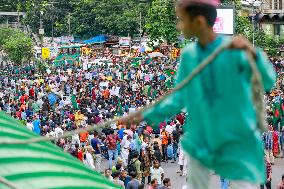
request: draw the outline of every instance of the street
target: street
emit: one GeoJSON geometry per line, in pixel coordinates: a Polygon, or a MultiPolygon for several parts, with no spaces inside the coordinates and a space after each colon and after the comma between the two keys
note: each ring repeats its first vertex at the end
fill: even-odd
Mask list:
{"type": "MultiPolygon", "coordinates": [[[[186,182],[186,178],[184,177],[179,176],[179,174],[175,172],[179,169],[179,165],[176,163],[172,163],[168,162],[170,163],[162,163],[162,168],[164,169],[165,173],[165,178],[169,178],[171,179],[172,187],[170,188],[175,189],[181,189],[182,187],[186,182]]],[[[282,174],[284,174],[284,159],[278,158],[279,159],[275,159],[275,165],[272,166],[272,189],[276,189],[277,184],[278,184],[281,179],[282,174]]],[[[217,175],[212,174],[210,182],[210,189],[220,189],[220,185],[219,178],[217,175]]],[[[107,168],[107,162],[105,159],[103,163],[105,168],[106,166],[107,168]]]]}

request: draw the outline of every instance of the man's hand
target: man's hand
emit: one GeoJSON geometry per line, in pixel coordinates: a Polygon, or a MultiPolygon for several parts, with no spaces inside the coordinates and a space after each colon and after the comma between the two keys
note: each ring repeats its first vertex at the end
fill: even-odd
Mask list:
{"type": "Polygon", "coordinates": [[[237,36],[235,37],[234,37],[229,48],[232,49],[240,49],[245,50],[250,53],[251,53],[254,58],[256,59],[256,53],[255,49],[251,43],[245,38],[241,36],[237,36]]]}

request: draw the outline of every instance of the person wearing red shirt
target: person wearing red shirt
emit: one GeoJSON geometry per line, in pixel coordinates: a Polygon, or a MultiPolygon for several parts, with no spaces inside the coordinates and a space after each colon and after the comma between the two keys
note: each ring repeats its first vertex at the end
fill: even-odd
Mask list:
{"type": "Polygon", "coordinates": [[[108,135],[106,139],[106,143],[108,148],[109,162],[109,169],[113,168],[112,167],[112,160],[114,157],[115,162],[117,162],[118,153],[117,146],[117,142],[121,140],[119,138],[115,133],[114,135],[114,130],[112,130],[110,131],[110,135],[108,135]]]}
{"type": "Polygon", "coordinates": [[[185,120],[183,115],[182,114],[178,114],[176,117],[176,119],[181,123],[179,124],[184,125],[184,120],[185,120]]]}
{"type": "Polygon", "coordinates": [[[24,94],[20,97],[20,100],[21,104],[24,104],[27,99],[28,99],[28,95],[24,94]]]}
{"type": "Polygon", "coordinates": [[[29,95],[30,97],[34,97],[35,93],[33,86],[29,91],[29,95]]]}
{"type": "Polygon", "coordinates": [[[86,130],[85,132],[83,132],[79,133],[80,139],[80,141],[82,144],[87,142],[89,134],[86,130]]]}

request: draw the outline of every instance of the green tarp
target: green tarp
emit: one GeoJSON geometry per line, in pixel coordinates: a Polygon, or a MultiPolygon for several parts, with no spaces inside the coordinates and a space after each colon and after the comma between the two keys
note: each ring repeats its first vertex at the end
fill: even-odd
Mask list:
{"type": "MultiPolygon", "coordinates": [[[[56,188],[67,188],[102,189],[114,189],[119,188],[101,175],[89,169],[78,160],[70,155],[65,153],[61,149],[50,142],[39,142],[41,143],[23,144],[0,144],[0,176],[12,183],[19,188],[23,189],[56,188]]],[[[12,142],[18,140],[25,140],[37,137],[39,136],[30,131],[18,121],[9,116],[5,112],[0,112],[0,143],[4,141],[7,142],[12,142]]],[[[11,188],[0,182],[0,189],[9,189],[11,188]]]]}

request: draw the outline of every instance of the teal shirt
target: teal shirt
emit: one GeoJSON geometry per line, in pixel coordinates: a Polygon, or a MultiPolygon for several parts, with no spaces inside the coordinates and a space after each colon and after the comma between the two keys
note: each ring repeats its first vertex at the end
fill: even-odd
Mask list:
{"type": "MultiPolygon", "coordinates": [[[[146,120],[153,124],[157,124],[166,118],[178,113],[185,107],[189,114],[184,127],[185,133],[182,141],[182,145],[184,149],[192,158],[196,159],[206,167],[213,170],[218,174],[225,178],[233,180],[241,180],[255,183],[264,182],[265,178],[264,155],[260,134],[256,126],[256,113],[253,106],[250,78],[252,74],[245,52],[238,50],[225,50],[215,58],[216,59],[197,76],[193,79],[191,83],[181,90],[173,94],[165,100],[154,107],[146,111],[143,115],[146,120]]],[[[177,84],[184,80],[197,66],[217,48],[230,38],[219,35],[214,41],[203,48],[197,43],[192,43],[186,46],[183,51],[176,81],[177,84]]],[[[258,49],[256,62],[262,77],[265,91],[269,91],[273,86],[275,78],[275,74],[272,66],[265,55],[258,49]]]]}

